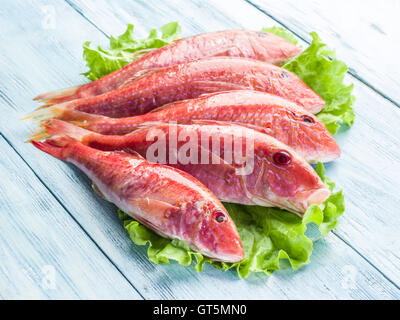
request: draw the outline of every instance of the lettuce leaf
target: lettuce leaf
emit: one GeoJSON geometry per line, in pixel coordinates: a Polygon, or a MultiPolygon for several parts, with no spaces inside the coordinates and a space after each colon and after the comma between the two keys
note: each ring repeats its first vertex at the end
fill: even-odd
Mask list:
{"type": "Polygon", "coordinates": [[[298,39],[290,32],[286,29],[282,27],[278,27],[275,26],[267,28],[262,28],[261,31],[266,32],[272,33],[280,37],[285,39],[290,42],[296,45],[298,44],[298,39]]]}
{"type": "Polygon", "coordinates": [[[299,76],[304,82],[324,99],[326,104],[323,110],[317,115],[327,128],[332,134],[336,133],[343,122],[350,127],[354,123],[355,115],[352,106],[355,100],[354,94],[352,96],[353,84],[347,86],[344,82],[344,77],[348,69],[347,65],[342,61],[335,59],[335,55],[334,51],[326,49],[324,44],[315,32],[311,32],[313,40],[310,46],[300,54],[283,65],[283,67],[299,76]]]}
{"type": "MultiPolygon", "coordinates": [[[[239,277],[244,278],[255,272],[259,272],[269,275],[280,268],[280,259],[287,259],[291,266],[295,270],[310,262],[313,245],[312,240],[306,235],[307,225],[313,223],[317,225],[322,236],[324,236],[338,224],[338,218],[344,213],[344,198],[341,190],[333,193],[321,206],[313,205],[308,208],[303,218],[284,210],[257,206],[247,206],[229,203],[223,203],[237,226],[245,252],[245,258],[239,263],[228,263],[212,261],[199,253],[193,251],[182,241],[176,239],[172,240],[163,238],[119,210],[119,217],[123,221],[124,226],[133,242],[138,245],[148,245],[148,255],[150,262],[168,264],[173,260],[184,266],[189,266],[193,262],[197,271],[202,271],[204,264],[207,263],[221,270],[235,269],[239,277]]],[[[325,176],[325,170],[323,165],[319,162],[316,171],[332,192],[335,186],[333,182],[325,176]]]]}
{"type": "Polygon", "coordinates": [[[117,37],[110,36],[110,49],[104,49],[99,46],[95,49],[90,48],[90,42],[85,42],[83,46],[83,57],[89,70],[82,74],[91,80],[96,80],[101,77],[121,68],[127,64],[139,58],[150,51],[161,47],[168,44],[177,39],[181,36],[181,30],[180,26],[177,22],[173,22],[160,27],[162,37],[158,38],[158,33],[156,29],[152,29],[148,37],[143,39],[137,39],[134,35],[134,26],[129,24],[126,31],[121,35],[117,37]]]}

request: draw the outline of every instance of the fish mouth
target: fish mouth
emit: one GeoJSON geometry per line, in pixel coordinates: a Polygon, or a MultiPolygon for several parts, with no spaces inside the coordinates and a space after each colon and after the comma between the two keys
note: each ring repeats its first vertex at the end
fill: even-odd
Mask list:
{"type": "Polygon", "coordinates": [[[230,263],[234,263],[239,262],[244,259],[244,254],[243,247],[239,252],[234,254],[232,253],[218,253],[218,254],[210,252],[202,252],[202,254],[215,261],[225,262],[230,263]]]}
{"type": "Polygon", "coordinates": [[[330,190],[325,187],[323,188],[313,189],[302,193],[297,195],[299,201],[291,201],[289,200],[286,204],[287,208],[291,208],[288,210],[302,217],[310,206],[316,204],[314,205],[319,205],[329,198],[330,194],[331,194],[330,190]]]}
{"type": "Polygon", "coordinates": [[[315,189],[310,191],[305,199],[301,204],[304,210],[305,211],[306,211],[308,207],[314,204],[319,205],[329,198],[330,194],[330,190],[326,188],[318,188],[320,189],[315,189]]]}
{"type": "Polygon", "coordinates": [[[234,242],[234,248],[220,248],[216,250],[211,250],[202,245],[200,246],[193,246],[193,249],[197,251],[203,255],[215,261],[225,262],[230,263],[234,263],[239,262],[244,259],[244,251],[239,235],[234,237],[236,238],[231,240],[234,242]]]}
{"type": "Polygon", "coordinates": [[[295,196],[300,200],[294,201],[288,198],[284,201],[274,201],[269,199],[265,199],[258,197],[252,198],[253,203],[257,205],[268,207],[278,207],[285,210],[289,211],[301,217],[304,215],[309,206],[313,204],[318,205],[322,204],[330,195],[330,191],[326,187],[322,187],[324,188],[313,189],[300,193],[295,196]]]}

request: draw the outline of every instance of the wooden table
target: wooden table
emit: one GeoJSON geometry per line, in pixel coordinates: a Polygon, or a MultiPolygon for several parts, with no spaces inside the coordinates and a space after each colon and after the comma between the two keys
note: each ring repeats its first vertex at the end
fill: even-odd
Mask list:
{"type": "Polygon", "coordinates": [[[0,8],[0,147],[0,298],[52,298],[173,299],[227,298],[246,299],[400,299],[400,293],[400,85],[399,48],[400,25],[396,13],[400,13],[400,2],[396,0],[387,1],[345,0],[341,1],[239,0],[220,1],[200,0],[138,1],[6,0],[0,8]],[[202,273],[176,265],[153,265],[146,257],[146,248],[133,245],[118,219],[114,207],[93,195],[88,179],[75,169],[23,143],[32,127],[17,120],[38,105],[31,98],[40,93],[85,82],[80,73],[85,71],[82,55],[82,43],[88,40],[105,45],[109,36],[123,33],[127,23],[134,23],[138,35],[144,36],[150,28],[160,26],[171,21],[180,21],[184,35],[233,28],[260,29],[267,26],[284,25],[300,38],[303,45],[310,40],[308,33],[314,30],[332,47],[337,49],[337,55],[350,66],[348,81],[355,84],[357,118],[353,128],[336,135],[344,153],[341,159],[327,166],[327,173],[345,192],[347,208],[338,228],[325,239],[315,243],[311,264],[296,272],[289,269],[280,271],[269,277],[256,274],[242,281],[232,272],[221,272],[209,266],[202,273]]]}

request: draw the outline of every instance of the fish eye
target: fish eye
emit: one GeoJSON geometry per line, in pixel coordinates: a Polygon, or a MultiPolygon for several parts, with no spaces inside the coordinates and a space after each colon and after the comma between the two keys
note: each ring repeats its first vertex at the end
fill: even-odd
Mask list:
{"type": "Polygon", "coordinates": [[[221,223],[227,220],[227,219],[224,213],[223,213],[219,211],[218,211],[214,213],[214,218],[216,222],[221,223]]]}
{"type": "Polygon", "coordinates": [[[303,115],[302,118],[303,121],[307,123],[311,123],[311,124],[315,123],[314,119],[312,117],[305,115],[303,115]]]}
{"type": "Polygon", "coordinates": [[[290,164],[291,160],[291,157],[289,153],[285,151],[278,151],[280,152],[276,152],[273,156],[273,161],[278,165],[286,165],[290,164]]]}

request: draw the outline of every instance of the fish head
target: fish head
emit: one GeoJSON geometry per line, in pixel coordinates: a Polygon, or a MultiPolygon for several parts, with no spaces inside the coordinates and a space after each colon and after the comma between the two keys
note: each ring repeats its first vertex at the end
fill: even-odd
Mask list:
{"type": "Polygon", "coordinates": [[[197,233],[195,237],[196,241],[195,245],[199,252],[215,260],[229,262],[240,262],[244,257],[244,251],[237,228],[234,222],[227,211],[219,201],[219,200],[215,198],[216,201],[206,199],[202,201],[198,201],[195,206],[198,211],[202,214],[203,218],[199,225],[197,233]]]}
{"type": "Polygon", "coordinates": [[[259,199],[275,206],[283,208],[300,215],[303,215],[309,206],[313,204],[320,205],[329,197],[330,192],[312,167],[299,155],[295,151],[283,144],[276,141],[276,145],[269,145],[264,151],[262,157],[258,156],[259,168],[257,168],[262,176],[262,184],[258,185],[257,194],[261,195],[259,199]]]}
{"type": "Polygon", "coordinates": [[[278,121],[288,121],[290,125],[275,125],[276,128],[283,128],[281,134],[286,135],[286,139],[290,141],[293,145],[297,145],[296,151],[309,163],[324,162],[332,161],[338,158],[341,152],[339,146],[336,141],[322,122],[313,114],[300,107],[296,107],[285,111],[285,115],[275,120],[278,121]]]}

